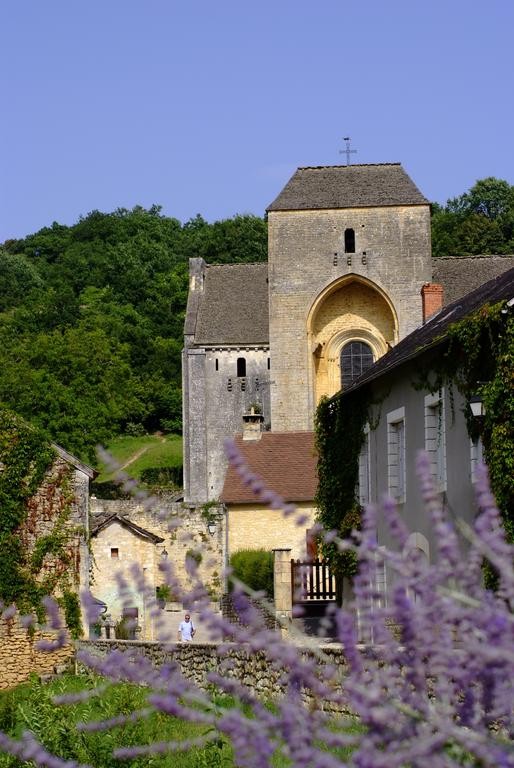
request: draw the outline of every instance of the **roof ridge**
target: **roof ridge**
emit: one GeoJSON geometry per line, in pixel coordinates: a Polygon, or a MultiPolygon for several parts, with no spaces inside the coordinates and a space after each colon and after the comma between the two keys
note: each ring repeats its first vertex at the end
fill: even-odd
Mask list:
{"type": "Polygon", "coordinates": [[[344,165],[306,166],[299,166],[296,170],[324,170],[332,168],[337,169],[345,168],[366,167],[370,167],[397,166],[401,166],[401,162],[387,162],[385,163],[353,163],[349,165],[344,164],[344,165]]]}
{"type": "Polygon", "coordinates": [[[268,261],[261,261],[259,262],[233,262],[222,264],[210,264],[206,263],[205,266],[208,269],[223,267],[237,267],[260,266],[268,266],[268,261]]]}

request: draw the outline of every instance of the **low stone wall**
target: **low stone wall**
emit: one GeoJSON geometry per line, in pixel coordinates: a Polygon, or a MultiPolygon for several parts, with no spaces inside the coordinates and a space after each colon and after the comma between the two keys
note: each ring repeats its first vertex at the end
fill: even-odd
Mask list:
{"type": "MultiPolygon", "coordinates": [[[[199,687],[204,689],[213,684],[209,680],[210,673],[216,673],[239,682],[262,699],[274,699],[284,694],[284,685],[289,669],[274,662],[263,652],[254,653],[239,645],[206,643],[179,643],[171,645],[165,645],[157,643],[130,641],[98,641],[78,641],[77,648],[101,659],[114,650],[121,651],[137,656],[142,656],[158,668],[165,664],[170,665],[176,664],[185,678],[193,681],[199,687]]],[[[341,646],[325,646],[321,647],[319,655],[315,649],[299,648],[298,651],[306,661],[311,661],[315,655],[317,670],[320,678],[324,678],[324,668],[327,664],[327,673],[334,682],[334,699],[330,701],[321,701],[316,697],[316,707],[329,711],[349,713],[339,695],[342,690],[341,679],[346,673],[346,663],[341,646]]],[[[306,695],[306,701],[312,703],[313,699],[310,695],[306,695]]]]}
{"type": "Polygon", "coordinates": [[[0,689],[8,689],[27,681],[31,674],[45,675],[49,674],[71,662],[75,654],[75,648],[73,642],[55,651],[45,652],[37,650],[37,643],[41,640],[55,640],[55,634],[37,630],[32,636],[25,628],[20,625],[17,614],[13,619],[0,619],[0,689]]]}

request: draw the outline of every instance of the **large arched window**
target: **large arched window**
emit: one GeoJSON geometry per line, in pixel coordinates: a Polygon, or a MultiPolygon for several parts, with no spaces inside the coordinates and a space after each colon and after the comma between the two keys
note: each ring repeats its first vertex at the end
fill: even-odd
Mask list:
{"type": "Polygon", "coordinates": [[[359,341],[351,341],[344,345],[341,351],[340,361],[341,381],[341,385],[343,389],[349,387],[353,381],[361,375],[365,371],[370,368],[374,361],[371,347],[366,343],[359,341]]]}

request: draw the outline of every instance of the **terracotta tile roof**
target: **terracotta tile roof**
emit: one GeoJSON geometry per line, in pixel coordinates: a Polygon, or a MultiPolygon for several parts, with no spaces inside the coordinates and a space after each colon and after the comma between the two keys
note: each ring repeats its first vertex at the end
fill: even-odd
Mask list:
{"type": "Polygon", "coordinates": [[[205,287],[200,303],[195,335],[195,344],[216,344],[267,345],[269,341],[268,280],[268,263],[256,264],[237,264],[214,266],[207,266],[205,272],[205,287]]]}
{"type": "MultiPolygon", "coordinates": [[[[278,493],[288,502],[313,501],[317,486],[317,475],[316,471],[317,459],[314,444],[314,434],[310,432],[297,432],[283,433],[263,432],[260,440],[252,441],[243,441],[242,436],[237,436],[234,441],[252,471],[264,480],[266,487],[278,493]]],[[[257,503],[256,495],[244,485],[233,467],[229,466],[220,500],[226,503],[257,503]]]]}
{"type": "Polygon", "coordinates": [[[399,163],[314,167],[299,168],[267,210],[274,211],[317,209],[330,209],[360,207],[378,207],[398,205],[428,205],[428,202],[399,163]]]}

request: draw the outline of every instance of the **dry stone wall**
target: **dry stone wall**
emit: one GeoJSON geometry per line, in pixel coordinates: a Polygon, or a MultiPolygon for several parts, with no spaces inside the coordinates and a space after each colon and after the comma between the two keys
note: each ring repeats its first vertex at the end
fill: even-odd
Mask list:
{"type": "MultiPolygon", "coordinates": [[[[276,663],[263,652],[256,653],[240,645],[205,643],[186,643],[166,646],[158,643],[143,643],[135,641],[111,641],[78,642],[78,650],[90,655],[98,657],[101,665],[101,659],[114,650],[117,650],[138,656],[142,656],[158,668],[166,664],[177,665],[184,677],[194,682],[198,687],[205,689],[211,686],[210,675],[214,673],[241,683],[264,700],[276,699],[284,694],[288,671],[283,665],[276,663]]],[[[303,649],[302,654],[306,661],[311,661],[314,654],[317,660],[320,676],[324,676],[324,666],[327,665],[327,676],[334,680],[334,690],[341,689],[341,681],[348,670],[342,648],[335,646],[324,646],[320,653],[315,650],[303,649]]],[[[316,700],[316,706],[329,711],[349,712],[341,703],[316,700]]],[[[312,703],[307,695],[306,701],[312,703]]]]}
{"type": "Polygon", "coordinates": [[[0,689],[6,689],[14,687],[28,680],[31,674],[45,675],[50,674],[68,664],[74,659],[75,649],[73,641],[55,651],[47,652],[38,650],[38,642],[42,640],[55,640],[55,634],[39,630],[31,635],[20,623],[18,615],[11,619],[0,619],[0,689]]]}

